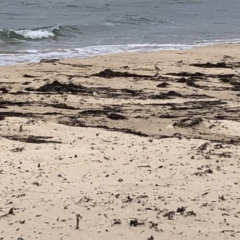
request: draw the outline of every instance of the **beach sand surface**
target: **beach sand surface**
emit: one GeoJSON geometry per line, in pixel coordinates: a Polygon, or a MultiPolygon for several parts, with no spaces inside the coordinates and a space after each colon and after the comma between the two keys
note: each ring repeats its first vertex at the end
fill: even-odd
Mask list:
{"type": "Polygon", "coordinates": [[[0,240],[17,239],[42,239],[47,240],[94,239],[98,240],[117,239],[174,240],[229,239],[240,237],[239,180],[240,168],[240,100],[240,44],[222,44],[182,51],[169,51],[145,53],[125,53],[81,59],[46,60],[36,63],[0,67],[0,240]],[[161,69],[158,73],[155,69],[155,64],[161,69]]]}

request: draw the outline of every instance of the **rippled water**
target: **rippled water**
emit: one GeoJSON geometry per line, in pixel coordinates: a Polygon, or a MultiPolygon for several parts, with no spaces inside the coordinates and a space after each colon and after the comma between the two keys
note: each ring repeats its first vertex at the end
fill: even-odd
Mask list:
{"type": "Polygon", "coordinates": [[[240,38],[240,0],[234,0],[140,0],[90,0],[86,1],[72,0],[44,0],[40,1],[32,0],[17,1],[13,5],[12,1],[0,0],[0,65],[29,61],[35,61],[41,58],[60,57],[82,57],[115,52],[130,51],[148,51],[170,49],[184,49],[207,43],[222,42],[238,42],[240,38]]]}

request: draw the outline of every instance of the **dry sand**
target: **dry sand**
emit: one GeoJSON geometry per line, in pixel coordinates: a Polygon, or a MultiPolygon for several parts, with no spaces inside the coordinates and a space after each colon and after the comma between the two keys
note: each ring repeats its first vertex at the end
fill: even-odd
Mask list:
{"type": "Polygon", "coordinates": [[[239,192],[240,156],[239,143],[240,125],[239,121],[240,113],[240,77],[231,66],[235,65],[237,70],[240,60],[240,45],[236,44],[210,46],[184,51],[173,51],[150,53],[120,54],[76,60],[72,59],[13,66],[0,68],[0,142],[0,239],[41,239],[45,240],[96,239],[136,239],[140,240],[195,239],[223,239],[240,238],[240,196],[239,192]],[[156,72],[154,64],[161,68],[158,77],[153,77],[156,72]],[[79,229],[76,229],[76,214],[80,214],[79,229]],[[196,63],[206,64],[203,66],[190,66],[196,63]],[[93,92],[97,92],[99,97],[93,96],[93,92]]]}

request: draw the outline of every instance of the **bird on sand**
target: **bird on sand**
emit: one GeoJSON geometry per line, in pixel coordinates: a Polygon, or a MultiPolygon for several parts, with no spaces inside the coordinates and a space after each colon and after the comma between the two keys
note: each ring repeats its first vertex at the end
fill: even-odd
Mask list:
{"type": "Polygon", "coordinates": [[[240,75],[240,71],[239,73],[236,69],[235,72],[239,77],[240,75]]]}
{"type": "Polygon", "coordinates": [[[99,96],[99,95],[95,90],[93,93],[93,96],[98,98],[99,96]]]}
{"type": "Polygon", "coordinates": [[[156,73],[153,77],[154,79],[158,79],[160,75],[159,76],[159,71],[161,71],[161,70],[155,63],[154,67],[157,72],[156,73]]]}
{"type": "Polygon", "coordinates": [[[198,93],[196,89],[194,89],[192,93],[192,95],[197,95],[198,93]]]}
{"type": "Polygon", "coordinates": [[[161,71],[159,67],[155,64],[154,66],[156,71],[161,71]]]}
{"type": "Polygon", "coordinates": [[[153,76],[154,79],[158,79],[160,76],[158,72],[153,76]]]}
{"type": "Polygon", "coordinates": [[[238,76],[240,76],[240,72],[236,70],[236,69],[235,65],[232,65],[232,68],[238,76]]]}
{"type": "Polygon", "coordinates": [[[75,77],[74,75],[70,76],[68,78],[69,81],[73,81],[75,77]]]}

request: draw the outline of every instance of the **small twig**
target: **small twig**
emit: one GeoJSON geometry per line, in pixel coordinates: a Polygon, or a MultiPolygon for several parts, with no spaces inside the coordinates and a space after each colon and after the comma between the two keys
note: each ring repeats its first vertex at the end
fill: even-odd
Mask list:
{"type": "Polygon", "coordinates": [[[149,165],[141,165],[136,167],[140,168],[144,167],[148,168],[151,168],[151,166],[149,165]]]}
{"type": "Polygon", "coordinates": [[[175,174],[177,173],[173,173],[171,176],[171,179],[175,174]]]}
{"type": "Polygon", "coordinates": [[[80,214],[76,214],[76,229],[79,229],[79,220],[83,218],[82,217],[80,214]]]}

